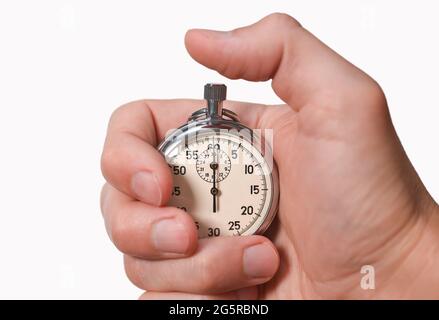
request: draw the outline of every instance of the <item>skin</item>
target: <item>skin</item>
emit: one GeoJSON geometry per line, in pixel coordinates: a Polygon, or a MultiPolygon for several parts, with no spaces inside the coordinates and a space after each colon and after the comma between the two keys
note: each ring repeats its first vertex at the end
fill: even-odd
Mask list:
{"type": "Polygon", "coordinates": [[[407,157],[394,130],[383,91],[375,81],[322,43],[289,15],[273,14],[252,25],[227,32],[194,29],[187,32],[185,42],[189,54],[197,61],[229,78],[256,81],[272,80],[273,91],[286,103],[280,107],[227,101],[224,105],[239,114],[244,124],[254,128],[272,128],[274,132],[274,154],[280,177],[280,199],[278,216],[266,235],[198,240],[194,223],[190,216],[178,209],[165,206],[171,194],[172,178],[166,163],[155,148],[169,130],[183,124],[191,112],[199,108],[201,100],[147,100],[132,102],[117,109],[111,117],[102,158],[102,171],[107,181],[101,195],[102,210],[108,232],[116,247],[124,253],[126,273],[134,284],[147,291],[141,299],[290,299],[439,298],[439,207],[426,190],[407,157]],[[361,267],[368,264],[375,268],[375,290],[364,290],[360,287],[361,267]],[[156,232],[157,221],[169,221],[168,226],[174,226],[174,232],[156,232]]]}

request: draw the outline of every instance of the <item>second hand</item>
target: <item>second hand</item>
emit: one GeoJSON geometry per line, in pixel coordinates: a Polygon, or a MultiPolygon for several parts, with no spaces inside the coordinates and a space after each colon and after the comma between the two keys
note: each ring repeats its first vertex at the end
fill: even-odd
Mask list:
{"type": "Polygon", "coordinates": [[[213,186],[211,189],[211,193],[213,197],[213,212],[216,213],[216,206],[217,208],[216,201],[216,197],[218,193],[218,190],[216,186],[216,171],[218,168],[218,163],[216,162],[215,151],[214,152],[214,157],[213,155],[214,160],[213,161],[210,165],[210,167],[213,171],[213,186]]]}

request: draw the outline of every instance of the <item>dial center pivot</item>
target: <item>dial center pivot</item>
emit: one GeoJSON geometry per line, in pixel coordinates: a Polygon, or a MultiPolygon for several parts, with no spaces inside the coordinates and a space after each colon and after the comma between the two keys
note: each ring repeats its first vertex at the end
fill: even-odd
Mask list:
{"type": "Polygon", "coordinates": [[[196,162],[196,169],[198,174],[200,178],[209,183],[213,183],[215,181],[217,183],[222,181],[227,178],[231,170],[231,162],[229,157],[223,150],[212,148],[208,148],[200,154],[196,162]]]}

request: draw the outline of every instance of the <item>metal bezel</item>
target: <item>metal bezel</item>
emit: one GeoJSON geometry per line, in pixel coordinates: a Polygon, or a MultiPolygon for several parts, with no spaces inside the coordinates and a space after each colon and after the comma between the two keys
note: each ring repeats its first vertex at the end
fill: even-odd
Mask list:
{"type": "Polygon", "coordinates": [[[176,144],[180,144],[183,138],[207,129],[212,130],[227,129],[231,130],[234,129],[239,131],[247,129],[250,135],[244,135],[240,137],[250,143],[264,158],[268,155],[273,159],[271,168],[272,190],[272,196],[269,210],[263,221],[257,230],[252,234],[263,234],[271,224],[275,217],[278,210],[279,198],[279,179],[277,167],[272,152],[271,146],[267,146],[263,152],[259,146],[261,146],[261,138],[251,129],[236,121],[222,118],[208,118],[206,119],[190,121],[175,130],[170,134],[159,144],[158,149],[164,156],[166,160],[167,154],[176,144]],[[251,139],[247,137],[251,135],[251,139]]]}

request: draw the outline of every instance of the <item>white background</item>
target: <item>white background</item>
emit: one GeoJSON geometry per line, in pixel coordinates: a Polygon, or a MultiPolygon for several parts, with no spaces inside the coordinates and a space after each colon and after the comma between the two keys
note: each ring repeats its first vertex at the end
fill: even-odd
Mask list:
{"type": "Polygon", "coordinates": [[[140,292],[125,279],[121,256],[112,246],[106,235],[100,214],[98,198],[103,180],[100,173],[99,160],[108,118],[117,105],[139,98],[201,98],[203,83],[213,81],[228,84],[230,99],[270,103],[278,102],[268,83],[253,83],[227,80],[192,61],[184,49],[183,40],[186,29],[194,27],[228,29],[252,23],[272,12],[279,11],[289,13],[330,46],[375,78],[385,90],[395,126],[409,156],[432,195],[439,200],[439,158],[438,137],[439,104],[437,100],[439,64],[439,7],[437,1],[224,1],[33,1],[1,0],[0,8],[0,298],[137,298],[140,292]]]}

